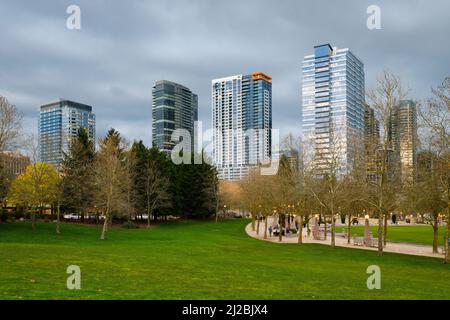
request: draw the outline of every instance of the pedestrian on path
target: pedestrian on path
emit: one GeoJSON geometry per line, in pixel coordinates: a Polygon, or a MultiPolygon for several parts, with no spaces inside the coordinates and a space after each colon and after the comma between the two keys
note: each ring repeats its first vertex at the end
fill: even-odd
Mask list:
{"type": "Polygon", "coordinates": [[[269,232],[269,236],[272,237],[272,233],[273,229],[272,226],[269,226],[269,230],[268,228],[269,232]]]}

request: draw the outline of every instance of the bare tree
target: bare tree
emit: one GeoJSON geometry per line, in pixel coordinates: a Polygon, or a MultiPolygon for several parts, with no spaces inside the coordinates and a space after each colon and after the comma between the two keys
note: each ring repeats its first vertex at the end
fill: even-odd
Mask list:
{"type": "MultiPolygon", "coordinates": [[[[449,247],[450,203],[450,102],[450,77],[446,77],[442,84],[436,88],[432,88],[432,96],[426,102],[425,108],[419,109],[419,114],[422,125],[422,141],[428,141],[428,151],[435,155],[430,159],[434,159],[433,163],[432,174],[426,175],[427,181],[432,177],[434,184],[436,193],[433,202],[446,203],[445,209],[443,208],[442,212],[446,211],[447,215],[446,231],[445,236],[445,251],[446,253],[444,261],[449,263],[449,247]]],[[[434,212],[435,217],[434,226],[434,234],[433,251],[437,251],[437,212],[434,212]]],[[[437,206],[432,207],[437,209],[437,206]]],[[[422,194],[419,196],[426,196],[422,194]]]]}
{"type": "Polygon", "coordinates": [[[126,208],[126,212],[127,220],[130,222],[132,218],[135,214],[135,208],[136,208],[135,204],[137,200],[136,188],[134,182],[136,179],[136,172],[135,168],[136,164],[136,156],[135,151],[131,148],[129,144],[127,144],[127,151],[125,151],[125,157],[124,161],[125,169],[125,175],[126,201],[127,203],[126,208]]]}
{"type": "MultiPolygon", "coordinates": [[[[313,177],[314,181],[310,181],[309,190],[312,195],[322,207],[325,217],[325,226],[327,223],[327,214],[331,219],[331,246],[335,248],[335,224],[336,214],[340,211],[339,207],[344,197],[343,191],[344,177],[350,169],[343,156],[345,153],[348,133],[342,129],[337,121],[331,121],[328,133],[328,148],[319,150],[316,150],[314,162],[313,177]]],[[[325,227],[325,233],[327,232],[325,227]]]]}
{"type": "Polygon", "coordinates": [[[106,137],[100,141],[100,149],[95,160],[95,182],[96,188],[94,196],[95,202],[98,208],[102,210],[104,217],[104,221],[100,239],[105,240],[109,221],[112,220],[112,215],[114,210],[122,210],[126,205],[126,189],[124,183],[126,180],[126,172],[122,157],[122,152],[119,146],[120,142],[120,138],[116,139],[110,137],[106,137]]]}
{"type": "Polygon", "coordinates": [[[6,98],[0,95],[0,198],[1,206],[0,211],[6,204],[6,198],[10,182],[4,169],[2,152],[14,150],[18,145],[18,141],[21,134],[22,124],[22,116],[14,105],[10,104],[6,98]]]}
{"type": "Polygon", "coordinates": [[[161,175],[158,171],[156,164],[154,160],[149,158],[147,161],[145,168],[145,173],[143,177],[145,190],[146,199],[147,219],[147,227],[150,227],[150,221],[151,217],[157,209],[171,206],[170,205],[170,196],[168,191],[169,187],[169,180],[161,175]]]}
{"type": "Polygon", "coordinates": [[[259,215],[261,208],[261,195],[257,189],[258,183],[260,177],[260,173],[258,169],[251,169],[245,179],[240,182],[240,188],[242,191],[242,204],[245,210],[249,211],[251,215],[252,219],[252,230],[254,231],[257,229],[255,223],[259,215]]]}
{"type": "Polygon", "coordinates": [[[0,95],[0,153],[7,150],[16,149],[18,145],[18,141],[20,137],[22,128],[22,116],[17,109],[15,105],[9,103],[9,101],[4,97],[0,95]]]}
{"type": "Polygon", "coordinates": [[[392,151],[392,143],[390,135],[391,125],[391,119],[394,109],[405,96],[399,77],[386,70],[377,78],[377,83],[375,87],[367,91],[367,99],[370,105],[374,110],[381,127],[381,137],[379,146],[375,146],[378,156],[375,180],[370,181],[371,196],[366,200],[378,211],[378,250],[380,256],[383,251],[383,218],[387,219],[387,214],[396,208],[397,204],[396,195],[397,191],[390,175],[391,171],[392,151]]]}

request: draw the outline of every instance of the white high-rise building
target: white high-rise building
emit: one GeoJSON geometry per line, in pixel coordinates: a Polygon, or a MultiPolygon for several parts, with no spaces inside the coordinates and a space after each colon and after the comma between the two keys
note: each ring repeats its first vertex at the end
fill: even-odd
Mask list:
{"type": "Polygon", "coordinates": [[[326,171],[333,164],[341,173],[351,168],[356,151],[363,146],[364,129],[365,91],[365,80],[363,63],[347,48],[343,49],[334,48],[327,44],[314,46],[314,54],[305,56],[302,65],[302,134],[305,141],[305,161],[317,169],[326,171]]]}
{"type": "Polygon", "coordinates": [[[212,81],[213,142],[213,161],[218,170],[219,179],[226,180],[240,180],[248,173],[249,168],[270,160],[271,153],[272,105],[272,77],[260,72],[249,75],[238,75],[217,79],[212,81]]]}

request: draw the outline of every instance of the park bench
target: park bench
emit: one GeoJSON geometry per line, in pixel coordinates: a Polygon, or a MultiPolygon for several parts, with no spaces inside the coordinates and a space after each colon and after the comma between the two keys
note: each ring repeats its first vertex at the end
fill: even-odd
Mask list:
{"type": "Polygon", "coordinates": [[[363,246],[364,244],[364,239],[363,237],[355,236],[353,238],[353,244],[357,246],[363,246]]]}
{"type": "Polygon", "coordinates": [[[340,233],[336,233],[335,236],[340,237],[347,238],[347,233],[346,232],[342,232],[340,233]]]}
{"type": "Polygon", "coordinates": [[[371,247],[378,247],[378,238],[372,238],[371,240],[371,244],[370,242],[371,247]]]}

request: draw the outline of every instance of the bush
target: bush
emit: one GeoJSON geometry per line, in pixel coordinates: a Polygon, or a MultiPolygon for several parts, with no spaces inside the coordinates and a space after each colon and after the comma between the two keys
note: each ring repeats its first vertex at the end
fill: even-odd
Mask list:
{"type": "Polygon", "coordinates": [[[5,222],[7,222],[9,217],[8,211],[6,209],[2,209],[1,212],[0,221],[5,222]]]}
{"type": "Polygon", "coordinates": [[[122,228],[131,229],[135,229],[139,228],[138,225],[137,225],[130,221],[126,221],[122,224],[122,228]]]}
{"type": "Polygon", "coordinates": [[[25,218],[25,211],[21,208],[16,208],[18,209],[14,212],[14,216],[16,219],[25,218]]]}

